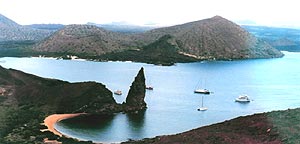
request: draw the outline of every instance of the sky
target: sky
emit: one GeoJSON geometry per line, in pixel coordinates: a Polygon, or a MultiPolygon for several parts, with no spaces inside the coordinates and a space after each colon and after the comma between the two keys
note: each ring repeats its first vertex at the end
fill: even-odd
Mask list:
{"type": "Polygon", "coordinates": [[[230,20],[241,24],[245,23],[258,25],[284,27],[295,27],[300,28],[300,7],[299,9],[300,1],[298,0],[215,0],[0,0],[0,13],[22,25],[47,23],[74,24],[85,24],[89,22],[99,23],[124,22],[131,24],[141,25],[154,24],[161,26],[169,26],[209,18],[218,15],[230,20]]]}

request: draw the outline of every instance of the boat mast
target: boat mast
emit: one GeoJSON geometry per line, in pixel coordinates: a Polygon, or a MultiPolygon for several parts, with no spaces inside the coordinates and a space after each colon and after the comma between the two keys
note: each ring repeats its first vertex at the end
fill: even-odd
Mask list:
{"type": "Polygon", "coordinates": [[[202,108],[203,106],[203,94],[202,96],[202,108]]]}

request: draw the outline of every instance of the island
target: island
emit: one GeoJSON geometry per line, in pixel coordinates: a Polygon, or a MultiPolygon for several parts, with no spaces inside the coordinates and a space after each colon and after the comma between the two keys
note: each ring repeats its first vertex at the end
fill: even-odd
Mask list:
{"type": "Polygon", "coordinates": [[[263,58],[276,58],[283,57],[283,54],[264,40],[250,33],[242,27],[220,16],[216,16],[205,19],[167,27],[155,28],[137,33],[124,33],[113,31],[91,24],[78,25],[74,24],[64,26],[62,25],[49,25],[49,29],[36,29],[40,26],[29,27],[23,26],[0,14],[0,36],[0,56],[6,56],[21,57],[30,56],[55,57],[59,59],[68,59],[77,58],[96,61],[131,61],[148,63],[160,65],[173,65],[176,63],[191,62],[207,60],[233,60],[263,58]]]}

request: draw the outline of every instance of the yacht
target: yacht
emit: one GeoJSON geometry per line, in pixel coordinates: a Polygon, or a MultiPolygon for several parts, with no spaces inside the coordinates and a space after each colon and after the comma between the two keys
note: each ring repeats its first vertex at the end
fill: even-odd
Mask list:
{"type": "Polygon", "coordinates": [[[195,93],[206,94],[210,94],[210,91],[206,89],[197,89],[193,92],[195,93]]]}
{"type": "Polygon", "coordinates": [[[247,95],[243,94],[245,95],[240,95],[239,97],[234,100],[237,102],[250,102],[250,99],[247,95]]]}
{"type": "Polygon", "coordinates": [[[113,93],[117,95],[122,95],[122,91],[120,90],[118,90],[113,93]]]}

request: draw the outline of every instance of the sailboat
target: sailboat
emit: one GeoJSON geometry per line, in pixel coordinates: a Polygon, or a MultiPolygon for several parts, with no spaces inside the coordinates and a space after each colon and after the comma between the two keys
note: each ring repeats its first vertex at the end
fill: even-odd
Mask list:
{"type": "Polygon", "coordinates": [[[208,110],[208,108],[203,106],[203,95],[202,98],[201,107],[196,110],[200,111],[204,111],[208,110]]]}
{"type": "Polygon", "coordinates": [[[210,94],[211,92],[210,91],[206,89],[196,88],[194,91],[194,93],[205,94],[210,94]]]}
{"type": "Polygon", "coordinates": [[[206,94],[210,94],[210,91],[206,89],[197,89],[193,91],[195,92],[194,93],[206,94]]]}

